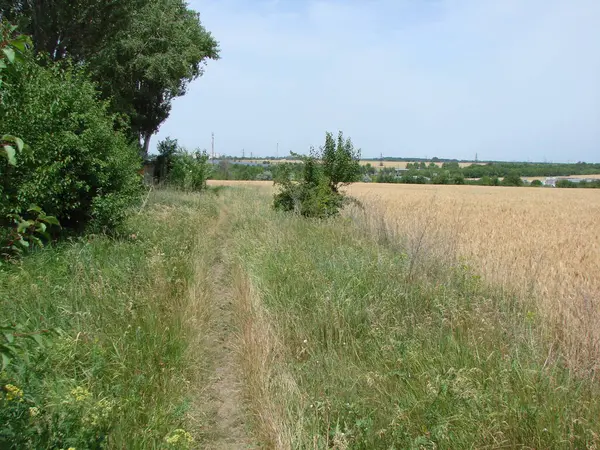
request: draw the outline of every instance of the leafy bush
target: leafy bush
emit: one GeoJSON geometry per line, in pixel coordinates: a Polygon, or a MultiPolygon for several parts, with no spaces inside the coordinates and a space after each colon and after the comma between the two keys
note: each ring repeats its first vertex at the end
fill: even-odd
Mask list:
{"type": "Polygon", "coordinates": [[[332,133],[326,133],[326,140],[325,145],[318,153],[312,148],[308,156],[292,154],[293,156],[302,160],[303,168],[300,182],[292,181],[292,168],[282,168],[274,182],[280,188],[274,197],[274,208],[278,210],[293,212],[306,217],[326,218],[337,214],[344,203],[345,195],[340,191],[340,187],[360,179],[360,151],[355,151],[352,143],[349,138],[345,140],[340,131],[337,142],[337,147],[332,133]]]}
{"type": "Polygon", "coordinates": [[[53,216],[46,215],[39,207],[32,205],[23,215],[29,216],[29,220],[18,214],[9,214],[6,219],[8,223],[8,227],[0,228],[0,257],[8,259],[16,255],[21,255],[25,249],[33,247],[43,247],[43,240],[50,240],[49,229],[54,226],[59,227],[60,225],[57,219],[53,216]]]}
{"type": "Polygon", "coordinates": [[[167,178],[169,185],[178,189],[186,191],[200,191],[206,188],[206,181],[209,174],[208,157],[205,152],[196,151],[191,153],[181,149],[171,157],[172,166],[167,178]]]}
{"type": "Polygon", "coordinates": [[[523,181],[520,177],[518,172],[513,171],[503,178],[502,182],[502,186],[523,186],[523,181]]]}
{"type": "MultiPolygon", "coordinates": [[[[6,215],[4,220],[6,227],[0,227],[0,257],[7,258],[19,255],[26,249],[36,246],[43,246],[42,238],[47,239],[49,227],[60,224],[55,217],[46,215],[37,205],[31,205],[27,211],[28,218],[24,218],[21,214],[14,213],[6,215]]],[[[27,46],[31,44],[28,36],[18,35],[15,27],[3,21],[0,25],[0,50],[0,88],[4,81],[5,73],[14,70],[14,64],[22,62],[27,46]]],[[[15,166],[17,162],[16,154],[21,153],[26,145],[20,137],[0,133],[0,155],[4,156],[5,160],[9,167],[15,166]]],[[[2,351],[3,367],[6,356],[2,351]]],[[[0,190],[0,198],[2,198],[2,190],[0,190]]],[[[0,96],[0,102],[4,97],[0,96]]]]}
{"type": "Polygon", "coordinates": [[[337,146],[335,142],[332,133],[326,132],[325,146],[321,149],[323,168],[323,172],[327,180],[332,191],[337,192],[341,186],[360,180],[360,150],[355,150],[352,142],[350,138],[344,139],[342,131],[338,133],[337,146]]]}
{"type": "Polygon", "coordinates": [[[34,203],[49,215],[56,216],[64,227],[79,230],[87,226],[97,231],[110,231],[122,222],[128,209],[139,197],[141,185],[140,162],[136,149],[127,142],[123,134],[114,130],[117,117],[107,114],[107,104],[99,100],[95,87],[82,68],[67,64],[46,64],[42,66],[30,57],[5,76],[0,115],[2,126],[12,134],[20,136],[27,144],[13,167],[6,161],[0,161],[0,212],[4,227],[9,214],[20,214],[34,203]]]}
{"type": "Polygon", "coordinates": [[[172,168],[173,162],[173,158],[180,150],[177,140],[167,137],[163,140],[158,142],[157,147],[159,154],[155,159],[154,178],[160,182],[165,181],[168,174],[172,168]]]}
{"type": "Polygon", "coordinates": [[[559,188],[576,188],[578,187],[577,183],[574,182],[569,180],[563,179],[556,181],[556,187],[559,188]]]}
{"type": "Polygon", "coordinates": [[[539,187],[543,186],[543,185],[542,181],[535,179],[537,180],[533,180],[530,184],[530,186],[535,187],[539,187]]]}
{"type": "Polygon", "coordinates": [[[271,171],[267,170],[264,171],[256,176],[256,180],[261,181],[272,181],[273,179],[273,174],[271,171]]]}

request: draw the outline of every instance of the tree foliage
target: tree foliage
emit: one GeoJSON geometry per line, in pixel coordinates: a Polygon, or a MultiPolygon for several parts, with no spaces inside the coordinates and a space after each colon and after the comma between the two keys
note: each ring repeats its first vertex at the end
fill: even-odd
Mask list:
{"type": "Polygon", "coordinates": [[[32,35],[35,52],[47,54],[52,61],[70,59],[77,63],[85,63],[106,99],[111,99],[111,111],[126,114],[130,119],[130,135],[143,143],[143,156],[147,155],[150,137],[168,116],[173,98],[185,94],[188,83],[202,74],[205,60],[218,58],[218,44],[212,36],[201,24],[199,14],[189,9],[184,0],[78,0],[74,3],[66,0],[31,1],[27,0],[0,0],[0,15],[19,24],[21,30],[32,35]]]}
{"type": "Polygon", "coordinates": [[[360,150],[355,150],[350,138],[345,140],[341,131],[338,136],[337,145],[332,133],[327,132],[325,139],[325,145],[318,152],[312,147],[308,156],[292,154],[292,156],[302,159],[302,172],[298,181],[292,180],[290,169],[280,172],[275,180],[275,184],[280,188],[274,197],[274,208],[278,210],[293,212],[306,217],[326,218],[337,214],[344,203],[345,196],[340,190],[341,186],[360,180],[360,150]]]}
{"type": "Polygon", "coordinates": [[[325,145],[321,150],[323,167],[324,174],[328,181],[332,191],[338,192],[340,187],[349,183],[359,181],[360,177],[360,151],[355,150],[352,142],[350,138],[344,139],[343,133],[340,131],[337,138],[337,146],[332,133],[326,132],[325,145]]]}
{"type": "MultiPolygon", "coordinates": [[[[4,201],[5,193],[9,178],[5,176],[0,187],[0,257],[7,258],[21,254],[24,250],[34,246],[39,247],[43,246],[43,239],[49,239],[49,229],[54,226],[60,226],[56,217],[47,215],[40,207],[34,204],[30,205],[26,211],[10,211],[4,201]]],[[[0,25],[0,89],[2,89],[6,75],[14,75],[15,68],[14,63],[22,63],[27,46],[31,43],[27,36],[17,34],[15,26],[2,21],[0,25]]],[[[17,164],[17,153],[21,154],[25,148],[25,144],[21,138],[13,135],[5,134],[0,129],[0,155],[4,156],[8,168],[13,169],[17,164]]],[[[4,103],[4,90],[0,90],[0,105],[4,103]]],[[[5,352],[1,351],[3,363],[7,357],[5,352]]],[[[4,161],[0,161],[1,168],[4,161]]]]}
{"type": "Polygon", "coordinates": [[[121,222],[127,209],[140,192],[139,157],[135,148],[128,144],[124,134],[115,131],[116,117],[108,113],[108,103],[99,101],[95,86],[80,67],[66,63],[50,63],[38,64],[34,58],[28,58],[7,75],[0,107],[0,123],[13,134],[21,137],[27,144],[14,165],[0,162],[0,171],[2,175],[0,207],[4,220],[11,214],[20,214],[27,211],[30,204],[38,204],[46,213],[57,217],[64,227],[81,230],[89,224],[100,230],[112,229],[121,222]]]}
{"type": "Polygon", "coordinates": [[[205,152],[198,150],[191,152],[180,146],[177,140],[168,137],[158,143],[157,147],[159,154],[155,160],[155,177],[159,182],[163,182],[174,188],[186,191],[200,191],[206,188],[206,181],[211,172],[208,162],[208,156],[205,152]]]}

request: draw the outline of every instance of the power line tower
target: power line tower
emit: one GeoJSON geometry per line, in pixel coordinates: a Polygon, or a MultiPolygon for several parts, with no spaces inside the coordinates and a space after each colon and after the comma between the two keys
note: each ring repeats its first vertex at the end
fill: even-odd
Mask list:
{"type": "Polygon", "coordinates": [[[280,158],[279,157],[279,143],[277,143],[276,150],[276,159],[280,158]]]}
{"type": "Polygon", "coordinates": [[[242,149],[242,159],[246,158],[245,157],[245,149],[242,149]]]}
{"type": "Polygon", "coordinates": [[[475,162],[478,162],[478,153],[476,153],[475,158],[475,162]]]}
{"type": "Polygon", "coordinates": [[[215,158],[214,139],[214,132],[212,132],[211,135],[211,156],[214,161],[215,158]]]}
{"type": "Polygon", "coordinates": [[[381,152],[380,157],[380,167],[383,167],[384,165],[383,155],[381,152]]]}

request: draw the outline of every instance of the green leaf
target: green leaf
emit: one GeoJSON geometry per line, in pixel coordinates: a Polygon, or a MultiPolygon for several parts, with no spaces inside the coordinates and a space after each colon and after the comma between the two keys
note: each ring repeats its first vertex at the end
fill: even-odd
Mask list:
{"type": "Polygon", "coordinates": [[[42,211],[42,210],[39,206],[31,204],[28,210],[30,212],[36,212],[41,213],[42,211]]]}
{"type": "Polygon", "coordinates": [[[11,45],[15,48],[21,52],[25,51],[27,45],[31,45],[31,40],[28,36],[24,35],[21,35],[16,39],[11,42],[11,45]]]}
{"type": "Polygon", "coordinates": [[[24,146],[24,141],[20,138],[15,136],[9,135],[3,135],[0,140],[13,143],[16,144],[17,148],[20,152],[23,150],[24,146]]]}
{"type": "Polygon", "coordinates": [[[52,225],[60,226],[60,223],[56,217],[52,216],[45,216],[42,218],[39,219],[46,223],[52,225]]]}
{"type": "Polygon", "coordinates": [[[19,223],[17,227],[17,232],[20,233],[27,231],[27,229],[33,225],[33,222],[28,220],[24,220],[20,222],[19,223]]]}
{"type": "Polygon", "coordinates": [[[24,147],[24,141],[20,138],[18,137],[14,137],[14,141],[17,146],[19,152],[22,152],[24,147]]]}
{"type": "Polygon", "coordinates": [[[14,341],[14,335],[11,333],[5,332],[3,334],[6,340],[9,344],[12,344],[14,341]]]}
{"type": "Polygon", "coordinates": [[[1,354],[2,358],[2,370],[6,369],[6,368],[9,364],[11,360],[9,356],[4,353],[1,354]]]}
{"type": "Polygon", "coordinates": [[[15,50],[9,47],[6,47],[2,49],[2,50],[10,63],[13,63],[15,59],[15,50]]]}
{"type": "Polygon", "coordinates": [[[39,346],[43,346],[43,339],[41,335],[39,334],[35,334],[31,335],[31,337],[39,346]]]}
{"type": "Polygon", "coordinates": [[[16,165],[16,159],[15,157],[16,153],[15,148],[10,145],[4,145],[4,150],[6,153],[7,158],[10,165],[16,165]]]}

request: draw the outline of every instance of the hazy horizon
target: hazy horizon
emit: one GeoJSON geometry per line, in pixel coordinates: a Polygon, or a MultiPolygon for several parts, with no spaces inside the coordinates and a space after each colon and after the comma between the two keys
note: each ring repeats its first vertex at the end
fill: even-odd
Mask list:
{"type": "Polygon", "coordinates": [[[221,44],[221,60],[208,62],[205,74],[190,86],[187,95],[174,101],[171,116],[153,139],[152,149],[158,140],[170,135],[188,148],[211,149],[211,132],[215,133],[215,152],[232,155],[274,156],[279,142],[279,157],[322,145],[325,132],[341,130],[361,149],[364,158],[392,157],[472,159],[487,160],[553,162],[600,162],[600,26],[600,3],[596,0],[508,0],[501,2],[481,0],[310,0],[304,1],[192,0],[189,5],[201,13],[202,22],[221,44]]]}

